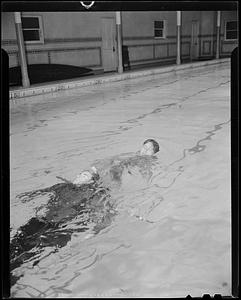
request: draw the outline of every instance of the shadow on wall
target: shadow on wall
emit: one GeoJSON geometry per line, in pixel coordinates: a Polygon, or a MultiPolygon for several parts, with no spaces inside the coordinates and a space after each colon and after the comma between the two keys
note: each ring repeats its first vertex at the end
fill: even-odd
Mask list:
{"type": "MultiPolygon", "coordinates": [[[[28,65],[28,72],[30,84],[35,84],[39,83],[55,81],[81,77],[83,76],[94,75],[94,73],[92,69],[82,67],[78,67],[69,65],[51,64],[35,64],[31,65],[28,65]]],[[[21,70],[20,66],[9,68],[9,86],[22,86],[21,70]]]]}

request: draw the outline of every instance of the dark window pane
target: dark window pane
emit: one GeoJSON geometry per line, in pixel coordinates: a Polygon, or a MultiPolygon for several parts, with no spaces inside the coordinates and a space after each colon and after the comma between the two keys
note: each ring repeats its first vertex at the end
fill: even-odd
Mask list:
{"type": "Polygon", "coordinates": [[[232,22],[227,22],[226,25],[226,30],[237,30],[237,21],[230,21],[232,22]]]}
{"type": "Polygon", "coordinates": [[[23,30],[23,34],[25,42],[26,41],[36,41],[40,40],[39,33],[39,31],[37,30],[23,30]]]}
{"type": "Polygon", "coordinates": [[[35,17],[22,17],[22,28],[39,28],[39,19],[35,17]]]}
{"type": "Polygon", "coordinates": [[[235,31],[227,31],[226,34],[226,39],[237,39],[237,31],[233,30],[235,31]]]}
{"type": "Polygon", "coordinates": [[[162,29],[164,25],[163,23],[165,22],[161,21],[154,21],[154,27],[160,29],[162,29]]]}
{"type": "Polygon", "coordinates": [[[163,30],[155,30],[155,34],[154,32],[155,36],[156,37],[163,37],[163,30]]]}

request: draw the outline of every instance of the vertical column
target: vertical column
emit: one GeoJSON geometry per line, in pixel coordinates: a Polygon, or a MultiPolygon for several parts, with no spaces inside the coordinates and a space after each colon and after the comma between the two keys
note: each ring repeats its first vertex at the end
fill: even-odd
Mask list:
{"type": "Polygon", "coordinates": [[[117,35],[117,39],[118,57],[118,73],[123,73],[123,69],[122,54],[122,36],[121,19],[121,12],[116,12],[116,21],[117,35]]]}
{"type": "Polygon", "coordinates": [[[177,64],[181,64],[181,11],[177,11],[177,53],[176,62],[177,64]]]}
{"type": "Polygon", "coordinates": [[[221,11],[217,11],[217,29],[216,44],[216,59],[219,59],[220,53],[220,32],[221,16],[221,11]]]}
{"type": "Polygon", "coordinates": [[[24,46],[24,42],[22,28],[21,17],[21,13],[19,12],[14,12],[15,22],[16,33],[18,45],[20,59],[20,63],[22,78],[22,83],[23,87],[29,87],[30,85],[27,68],[26,55],[24,46]]]}

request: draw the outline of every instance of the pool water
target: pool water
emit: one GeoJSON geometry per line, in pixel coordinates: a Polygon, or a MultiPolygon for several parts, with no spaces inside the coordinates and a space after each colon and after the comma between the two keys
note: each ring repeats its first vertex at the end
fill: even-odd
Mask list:
{"type": "MultiPolygon", "coordinates": [[[[64,242],[58,246],[48,243],[40,251],[34,246],[27,256],[12,271],[14,281],[11,290],[12,297],[184,297],[189,294],[193,297],[218,294],[231,295],[231,177],[230,130],[230,67],[228,62],[217,66],[210,66],[162,75],[156,75],[88,87],[12,101],[10,105],[10,121],[11,239],[36,216],[46,216],[50,194],[35,195],[30,201],[23,201],[19,195],[60,184],[57,175],[72,181],[80,171],[95,165],[101,172],[102,184],[108,191],[114,211],[100,225],[100,229],[94,232],[95,222],[87,222],[88,230],[82,230],[85,225],[78,223],[80,216],[76,215],[65,224],[70,233],[64,242]],[[132,158],[147,138],[154,138],[160,145],[160,150],[152,163],[132,158]],[[120,175],[112,176],[105,170],[132,156],[131,168],[124,166],[120,175]]],[[[108,214],[100,207],[100,219],[108,214]]]]}

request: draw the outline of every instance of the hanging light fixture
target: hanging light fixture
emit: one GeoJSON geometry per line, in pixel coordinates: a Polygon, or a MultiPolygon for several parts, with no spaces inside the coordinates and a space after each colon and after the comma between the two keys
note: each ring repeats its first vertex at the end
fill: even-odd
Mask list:
{"type": "Polygon", "coordinates": [[[91,8],[93,6],[95,2],[96,1],[88,1],[87,3],[90,3],[88,4],[85,3],[87,2],[81,1],[80,0],[81,5],[87,9],[91,8]]]}

